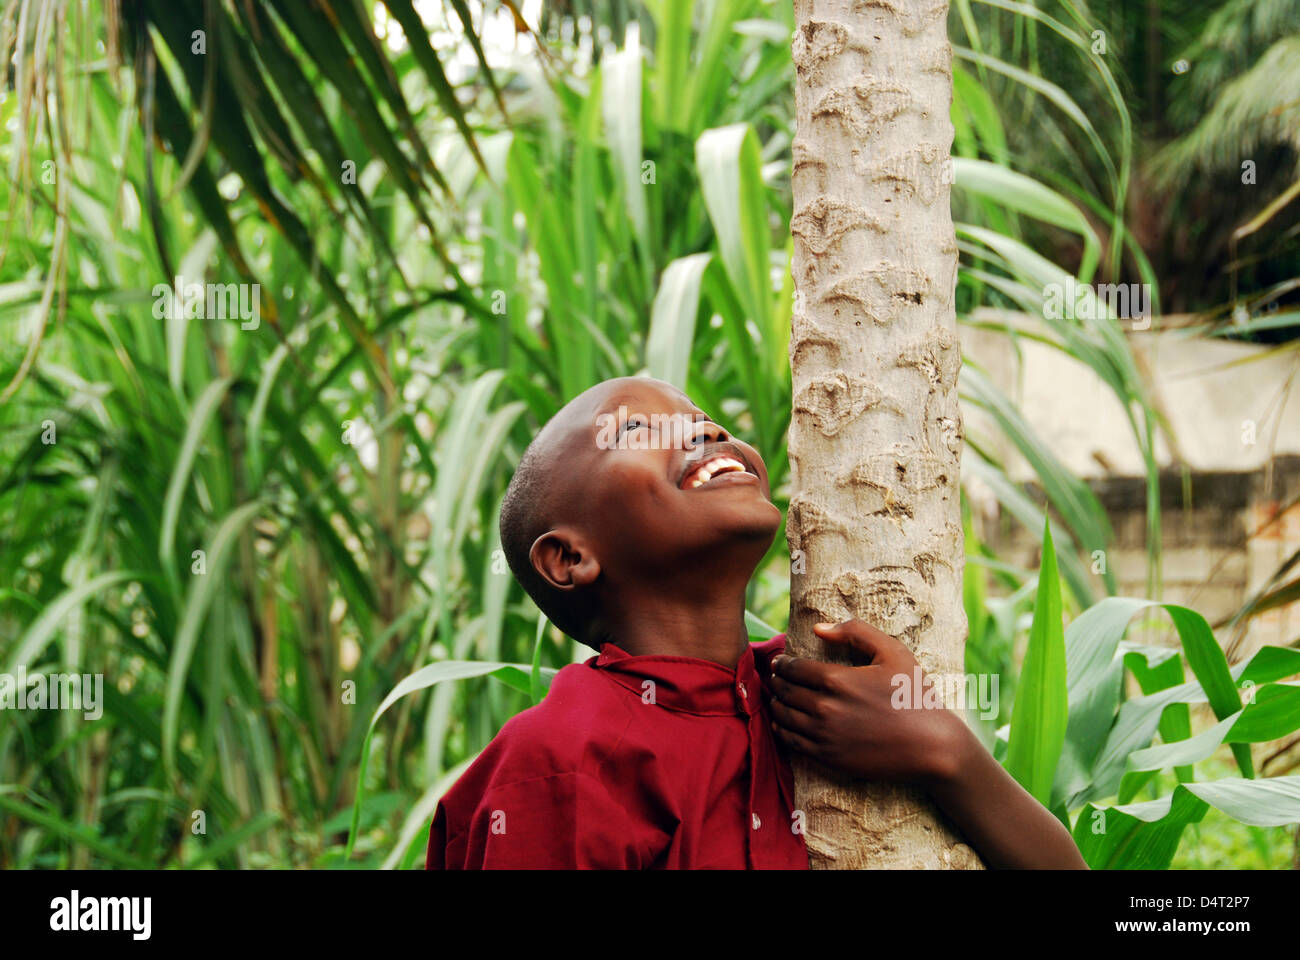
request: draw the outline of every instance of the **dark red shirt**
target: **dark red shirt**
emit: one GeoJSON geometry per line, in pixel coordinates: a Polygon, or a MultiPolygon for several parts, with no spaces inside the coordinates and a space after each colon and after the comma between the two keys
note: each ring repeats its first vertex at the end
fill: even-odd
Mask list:
{"type": "Polygon", "coordinates": [[[704,659],[670,656],[632,656],[608,642],[597,657],[560,669],[543,701],[511,718],[439,803],[432,824],[426,863],[429,869],[538,868],[808,869],[802,825],[793,815],[793,777],[771,731],[768,684],[771,658],[784,650],[785,636],[747,647],[735,670],[704,659]]]}

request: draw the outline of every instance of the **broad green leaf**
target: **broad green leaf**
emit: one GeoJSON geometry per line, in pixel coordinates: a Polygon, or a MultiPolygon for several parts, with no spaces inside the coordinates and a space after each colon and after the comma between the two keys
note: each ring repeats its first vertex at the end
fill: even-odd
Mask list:
{"type": "Polygon", "coordinates": [[[1025,789],[1045,806],[1050,805],[1052,787],[1065,738],[1068,719],[1065,645],[1059,579],[1049,523],[1045,523],[1038,589],[1028,647],[1017,688],[1005,763],[1006,769],[1025,789]]]}
{"type": "MultiPolygon", "coordinates": [[[[1168,651],[1152,652],[1150,648],[1139,650],[1127,649],[1122,659],[1125,666],[1137,680],[1143,694],[1149,694],[1185,683],[1184,659],[1181,654],[1168,651]]],[[[1169,744],[1190,738],[1192,734],[1190,707],[1186,702],[1168,705],[1162,712],[1158,728],[1162,742],[1169,744]]],[[[1147,774],[1132,779],[1132,792],[1127,792],[1125,782],[1121,782],[1119,802],[1124,804],[1134,798],[1140,785],[1145,785],[1147,774]]],[[[1194,767],[1189,764],[1174,767],[1179,782],[1189,782],[1195,779],[1194,767]]]]}
{"type": "MultiPolygon", "coordinates": [[[[1185,739],[1134,751],[1127,759],[1128,772],[1148,771],[1193,764],[1209,757],[1224,743],[1239,745],[1277,740],[1290,736],[1300,729],[1300,687],[1284,684],[1271,684],[1256,690],[1256,700],[1200,733],[1185,739]]],[[[1122,788],[1119,796],[1124,797],[1126,792],[1122,788]]]]}
{"type": "MultiPolygon", "coordinates": [[[[1128,757],[1135,751],[1149,746],[1157,730],[1163,711],[1171,704],[1207,703],[1209,698],[1198,681],[1193,681],[1124,702],[1103,746],[1098,753],[1087,789],[1073,798],[1071,805],[1112,795],[1118,792],[1128,757]]],[[[1265,684],[1300,673],[1300,651],[1268,646],[1262,648],[1248,661],[1233,668],[1231,672],[1237,683],[1244,686],[1265,684]]]]}
{"type": "MultiPolygon", "coordinates": [[[[1184,654],[1193,673],[1199,682],[1216,717],[1223,720],[1241,710],[1241,700],[1235,688],[1223,651],[1203,616],[1185,607],[1166,603],[1166,609],[1178,630],[1184,654]]],[[[1243,777],[1255,777],[1249,747],[1237,743],[1232,749],[1243,777]]]]}
{"type": "Polygon", "coordinates": [[[1095,869],[1168,869],[1184,827],[1202,819],[1210,806],[1245,824],[1262,827],[1279,826],[1300,822],[1300,775],[1250,780],[1231,779],[1199,783],[1177,784],[1170,795],[1146,802],[1109,807],[1088,804],[1079,815],[1072,834],[1089,865],[1095,869]]]}
{"type": "Polygon", "coordinates": [[[675,260],[664,270],[653,306],[646,348],[646,362],[650,375],[685,389],[700,299],[702,277],[713,256],[708,253],[700,253],[675,260]]]}
{"type": "Polygon", "coordinates": [[[1129,598],[1109,597],[1088,608],[1071,623],[1064,633],[1069,715],[1061,762],[1053,792],[1053,802],[1062,802],[1087,786],[1089,771],[1112,723],[1118,706],[1123,676],[1122,662],[1115,654],[1132,617],[1146,605],[1145,601],[1129,598]]]}
{"type": "Polygon", "coordinates": [[[657,124],[664,129],[685,130],[692,111],[684,108],[683,92],[691,82],[689,65],[692,34],[692,16],[695,6],[694,0],[653,0],[649,4],[655,20],[655,60],[654,83],[657,124]]]}
{"type": "Polygon", "coordinates": [[[717,240],[723,265],[736,295],[748,317],[761,329],[767,329],[772,300],[769,257],[769,232],[757,141],[748,124],[733,125],[705,131],[696,142],[696,161],[701,190],[717,240]]]}
{"type": "Polygon", "coordinates": [[[1078,208],[1063,196],[1035,180],[1001,165],[977,159],[957,157],[952,159],[954,171],[954,186],[963,191],[986,197],[1008,208],[1079,234],[1084,240],[1084,256],[1078,275],[1085,282],[1089,281],[1100,257],[1101,245],[1096,233],[1078,208]]]}
{"type": "Polygon", "coordinates": [[[601,61],[603,112],[606,135],[622,189],[625,208],[635,228],[638,243],[643,250],[649,248],[649,227],[641,168],[643,160],[642,142],[642,94],[640,37],[639,24],[634,20],[627,27],[624,47],[616,52],[607,53],[601,61]]]}
{"type": "Polygon", "coordinates": [[[748,635],[752,641],[756,640],[762,642],[768,641],[783,632],[761,620],[757,615],[746,609],[744,617],[748,635]]]}
{"type": "Polygon", "coordinates": [[[1073,838],[1085,860],[1092,869],[1168,869],[1186,826],[1202,819],[1208,807],[1180,784],[1171,795],[1152,802],[1153,806],[1136,804],[1120,807],[1099,807],[1089,804],[1080,811],[1073,830],[1073,838]]]}

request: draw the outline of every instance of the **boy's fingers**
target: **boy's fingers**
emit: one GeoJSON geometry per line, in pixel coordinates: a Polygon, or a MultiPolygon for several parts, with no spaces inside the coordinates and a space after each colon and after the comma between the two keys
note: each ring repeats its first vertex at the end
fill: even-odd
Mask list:
{"type": "Polygon", "coordinates": [[[771,665],[774,677],[779,677],[791,683],[814,689],[824,689],[826,672],[829,665],[818,661],[795,657],[785,654],[774,657],[771,665]]]}
{"type": "Polygon", "coordinates": [[[821,623],[814,625],[814,632],[825,640],[849,644],[875,661],[883,655],[896,652],[899,647],[906,649],[898,640],[864,621],[855,619],[836,624],[821,623]]]}
{"type": "Polygon", "coordinates": [[[773,722],[771,726],[775,736],[786,745],[815,758],[820,757],[821,751],[816,744],[799,734],[782,727],[779,723],[773,722]]]}
{"type": "Polygon", "coordinates": [[[811,741],[819,740],[820,725],[806,713],[777,702],[772,703],[772,715],[777,724],[787,730],[800,735],[811,741]]]}
{"type": "Polygon", "coordinates": [[[817,692],[811,689],[788,683],[778,677],[774,677],[771,684],[773,695],[772,704],[774,709],[779,705],[797,710],[809,715],[815,715],[816,709],[817,692]]]}

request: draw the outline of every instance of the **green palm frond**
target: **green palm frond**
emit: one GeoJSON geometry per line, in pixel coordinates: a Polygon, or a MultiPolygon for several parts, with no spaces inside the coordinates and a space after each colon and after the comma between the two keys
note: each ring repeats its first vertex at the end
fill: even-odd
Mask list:
{"type": "Polygon", "coordinates": [[[1225,85],[1207,114],[1190,132],[1167,146],[1153,161],[1153,171],[1163,183],[1181,183],[1198,172],[1233,168],[1250,159],[1261,149],[1284,144],[1296,152],[1296,162],[1300,165],[1300,32],[1276,41],[1248,71],[1225,85]]]}
{"type": "MultiPolygon", "coordinates": [[[[173,190],[186,186],[215,225],[232,268],[246,282],[260,281],[223,210],[212,171],[237,173],[240,183],[315,276],[357,340],[365,344],[377,382],[383,382],[382,361],[353,305],[338,286],[307,223],[315,202],[351,218],[391,264],[396,259],[356,178],[373,161],[383,165],[385,176],[407,197],[454,286],[467,291],[434,220],[443,221],[434,190],[451,197],[445,175],[429,153],[386,49],[357,0],[255,0],[227,5],[217,0],[126,0],[107,8],[107,71],[115,74],[119,52],[135,70],[133,96],[149,141],[144,146],[150,157],[146,191],[162,273],[173,274],[173,260],[162,225],[152,159],[160,147],[185,160],[173,190]],[[344,116],[321,108],[321,98],[341,104],[344,116]],[[295,188],[304,183],[316,197],[308,202],[295,188]]],[[[90,9],[75,0],[13,0],[0,30],[0,60],[14,56],[20,137],[10,165],[20,211],[41,198],[58,209],[61,235],[67,231],[67,195],[61,183],[71,172],[72,157],[91,148],[85,128],[66,119],[76,115],[79,91],[67,85],[65,60],[85,63],[84,74],[99,72],[105,65],[74,45],[68,20],[90,18],[90,9]],[[56,165],[52,201],[31,162],[41,132],[56,165]],[[54,123],[38,123],[47,90],[54,123]]],[[[461,103],[408,0],[394,0],[387,6],[415,43],[415,56],[434,93],[437,108],[481,165],[476,139],[461,103]]],[[[494,104],[504,104],[476,36],[473,43],[494,104]]],[[[281,339],[276,298],[264,291],[263,314],[281,339]]],[[[54,270],[45,301],[62,303],[63,270],[54,270]]],[[[28,361],[3,392],[9,396],[32,366],[28,361]]],[[[463,4],[455,4],[463,28],[474,27],[463,4]]]]}
{"type": "Polygon", "coordinates": [[[1292,0],[1230,0],[1211,14],[1197,39],[1180,54],[1180,58],[1187,61],[1186,89],[1171,105],[1172,120],[1185,126],[1193,124],[1212,102],[1220,88],[1249,68],[1259,53],[1277,41],[1300,31],[1300,6],[1292,0]]]}

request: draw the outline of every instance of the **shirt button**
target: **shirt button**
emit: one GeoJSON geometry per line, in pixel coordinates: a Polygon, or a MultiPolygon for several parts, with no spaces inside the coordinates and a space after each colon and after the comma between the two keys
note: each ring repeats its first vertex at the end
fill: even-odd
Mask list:
{"type": "Polygon", "coordinates": [[[739,682],[737,686],[740,695],[743,699],[747,699],[747,691],[745,686],[743,682],[739,682]]]}
{"type": "Polygon", "coordinates": [[[759,817],[756,813],[751,813],[752,821],[752,826],[754,830],[760,829],[761,825],[761,821],[759,817]]]}

